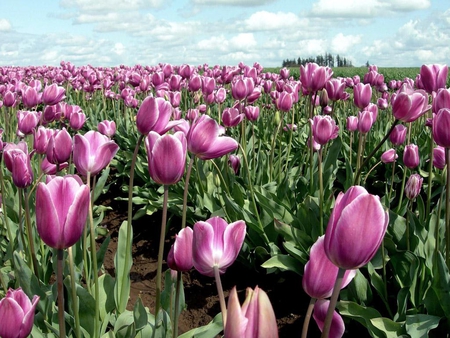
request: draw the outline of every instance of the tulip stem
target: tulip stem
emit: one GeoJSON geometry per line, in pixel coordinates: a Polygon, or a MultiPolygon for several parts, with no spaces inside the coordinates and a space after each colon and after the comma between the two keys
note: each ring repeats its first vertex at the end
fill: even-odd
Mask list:
{"type": "Polygon", "coordinates": [[[390,201],[393,189],[394,180],[395,176],[395,159],[393,163],[392,161],[392,171],[391,182],[388,195],[387,203],[387,207],[390,208],[390,201]]]}
{"type": "Polygon", "coordinates": [[[320,236],[323,235],[324,231],[324,227],[323,222],[324,224],[323,217],[323,201],[324,197],[323,186],[322,167],[322,163],[323,147],[321,146],[318,153],[318,168],[319,188],[319,201],[320,229],[320,236]]]}
{"type": "Polygon", "coordinates": [[[309,324],[314,307],[315,303],[317,299],[312,297],[308,306],[303,325],[302,334],[301,338],[307,338],[308,328],[309,328],[309,324]]]}
{"type": "Polygon", "coordinates": [[[293,105],[292,111],[291,128],[288,128],[289,134],[289,140],[287,152],[284,172],[286,173],[288,172],[288,168],[290,153],[291,152],[293,135],[294,131],[293,128],[295,120],[295,105],[293,105]]]}
{"type": "Polygon", "coordinates": [[[38,266],[36,255],[35,253],[34,238],[31,225],[31,220],[29,204],[29,197],[25,190],[23,190],[24,194],[25,194],[24,198],[25,210],[25,220],[27,229],[29,246],[30,255],[32,260],[33,268],[34,273],[38,280],[39,280],[38,266]]]}
{"type": "Polygon", "coordinates": [[[64,294],[63,279],[64,257],[64,253],[63,249],[57,249],[57,283],[58,305],[58,310],[59,332],[59,336],[62,338],[66,337],[65,325],[64,312],[64,294]]]}
{"type": "Polygon", "coordinates": [[[359,178],[361,174],[361,172],[364,167],[370,160],[381,147],[384,143],[389,137],[391,133],[394,129],[396,125],[401,121],[397,119],[393,122],[391,128],[380,142],[372,151],[366,158],[361,165],[357,168],[357,172],[354,181],[356,185],[359,180],[359,178]]]}
{"type": "Polygon", "coordinates": [[[178,337],[178,323],[179,315],[178,310],[179,306],[178,305],[180,298],[180,290],[182,278],[182,273],[181,271],[177,271],[177,279],[176,284],[174,308],[173,313],[174,313],[173,322],[174,320],[173,327],[173,337],[178,337]]]}
{"type": "MultiPolygon", "coordinates": [[[[0,167],[0,184],[2,200],[1,202],[2,204],[2,212],[4,219],[5,224],[7,231],[8,237],[9,249],[11,253],[14,252],[14,238],[12,237],[12,233],[8,218],[8,214],[6,206],[6,200],[5,187],[3,173],[3,167],[0,167]]],[[[12,265],[13,268],[14,266],[14,261],[12,258],[10,261],[12,265]]]]}
{"type": "Polygon", "coordinates": [[[396,210],[397,214],[400,212],[403,200],[404,191],[406,179],[406,175],[407,175],[408,168],[405,167],[404,169],[402,181],[401,190],[399,198],[399,203],[396,210]]]}
{"type": "Polygon", "coordinates": [[[338,297],[340,292],[343,280],[344,275],[346,271],[345,269],[341,268],[339,268],[337,278],[336,276],[336,281],[334,286],[332,295],[330,301],[327,313],[325,320],[321,338],[328,338],[329,336],[331,326],[333,317],[333,315],[337,302],[338,297]]]}
{"type": "Polygon", "coordinates": [[[218,265],[214,265],[213,269],[218,293],[220,306],[222,315],[223,322],[223,326],[225,329],[227,317],[227,311],[225,303],[225,299],[223,291],[222,283],[221,282],[220,273],[218,265]]]}
{"type": "Polygon", "coordinates": [[[445,231],[446,243],[446,261],[448,269],[450,266],[450,169],[449,171],[450,163],[450,152],[449,148],[445,148],[445,153],[447,169],[446,182],[446,205],[445,212],[446,210],[445,219],[445,225],[446,233],[445,231]]]}
{"type": "Polygon", "coordinates": [[[183,205],[182,218],[181,229],[185,228],[186,224],[187,212],[187,202],[188,194],[189,182],[192,169],[195,157],[196,156],[192,156],[190,159],[187,170],[186,174],[184,190],[183,197],[183,205]]]}
{"type": "Polygon", "coordinates": [[[157,330],[158,316],[160,308],[162,284],[162,266],[164,250],[164,245],[166,228],[167,218],[168,190],[169,186],[164,184],[163,208],[162,213],[162,217],[160,237],[159,246],[157,267],[156,286],[156,290],[155,313],[155,325],[154,332],[158,331],[157,330]]]}
{"type": "Polygon", "coordinates": [[[80,330],[79,308],[77,295],[76,292],[75,274],[74,263],[73,258],[72,247],[68,247],[68,258],[69,262],[70,280],[71,284],[72,302],[72,309],[75,322],[75,334],[77,338],[82,338],[80,330]]]}

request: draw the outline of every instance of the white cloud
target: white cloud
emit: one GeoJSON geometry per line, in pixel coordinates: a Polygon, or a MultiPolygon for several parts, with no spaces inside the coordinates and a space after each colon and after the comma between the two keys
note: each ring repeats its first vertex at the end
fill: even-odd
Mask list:
{"type": "Polygon", "coordinates": [[[338,33],[331,41],[331,52],[339,54],[352,54],[351,51],[352,47],[360,43],[362,39],[362,35],[345,35],[341,33],[338,33]]]}
{"type": "Polygon", "coordinates": [[[70,8],[76,7],[80,12],[101,12],[122,11],[139,10],[149,8],[158,8],[162,6],[167,1],[161,0],[94,0],[96,1],[88,0],[61,0],[60,3],[61,7],[70,8]]]}
{"type": "Polygon", "coordinates": [[[236,36],[232,37],[229,42],[230,46],[233,50],[246,51],[248,51],[253,48],[256,47],[257,43],[252,33],[241,33],[236,36]]]}
{"type": "Polygon", "coordinates": [[[7,19],[1,18],[0,19],[0,32],[6,32],[11,30],[11,24],[7,19]]]}
{"type": "Polygon", "coordinates": [[[295,29],[300,23],[298,16],[293,13],[285,12],[279,12],[275,13],[264,11],[258,11],[250,16],[248,19],[244,20],[244,25],[245,30],[254,30],[261,31],[268,30],[291,29],[295,29]]]}
{"type": "Polygon", "coordinates": [[[228,6],[251,7],[256,6],[260,6],[271,3],[277,1],[275,0],[191,0],[192,5],[210,5],[215,6],[219,5],[228,6]]]}

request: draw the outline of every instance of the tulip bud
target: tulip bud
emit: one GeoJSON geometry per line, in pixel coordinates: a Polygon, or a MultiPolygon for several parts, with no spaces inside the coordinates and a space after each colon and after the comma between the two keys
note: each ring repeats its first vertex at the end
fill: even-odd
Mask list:
{"type": "Polygon", "coordinates": [[[358,117],[354,116],[348,116],[346,122],[347,130],[351,132],[353,132],[357,130],[358,128],[358,117]]]}
{"type": "MultiPolygon", "coordinates": [[[[318,299],[314,305],[313,317],[317,324],[320,330],[323,331],[324,326],[327,313],[330,302],[330,300],[318,299]]],[[[342,337],[345,331],[345,325],[343,320],[341,316],[335,311],[334,311],[331,325],[330,330],[329,337],[338,338],[342,337]]]]}
{"type": "Polygon", "coordinates": [[[381,156],[381,161],[386,164],[389,163],[393,163],[398,157],[398,156],[395,149],[391,148],[391,149],[385,151],[381,156]]]}
{"type": "Polygon", "coordinates": [[[327,115],[323,116],[324,115],[315,115],[312,121],[310,119],[312,129],[312,133],[315,141],[321,145],[325,144],[331,140],[336,138],[339,132],[339,128],[331,117],[327,115]]]}
{"type": "Polygon", "coordinates": [[[136,116],[136,122],[137,128],[140,133],[144,135],[148,134],[152,130],[160,134],[164,133],[172,127],[168,127],[169,120],[171,116],[172,108],[171,104],[163,98],[157,98],[149,96],[142,103],[140,107],[136,116]]]}
{"type": "Polygon", "coordinates": [[[446,148],[450,148],[450,108],[441,108],[438,112],[434,118],[432,124],[432,132],[434,140],[439,146],[446,148]]]}
{"type": "Polygon", "coordinates": [[[21,141],[17,144],[8,143],[4,148],[3,154],[4,158],[5,165],[12,174],[13,182],[18,188],[25,188],[31,185],[33,181],[34,177],[27,145],[24,141],[21,141]]]}
{"type": "Polygon", "coordinates": [[[167,263],[170,269],[178,271],[189,271],[193,266],[192,250],[193,234],[193,230],[189,227],[185,227],[176,235],[174,244],[172,245],[167,258],[167,263]]]}
{"type": "Polygon", "coordinates": [[[285,91],[281,92],[279,97],[276,101],[277,108],[282,111],[286,112],[290,111],[293,105],[293,96],[292,94],[285,91]]]}
{"type": "Polygon", "coordinates": [[[433,165],[437,168],[443,170],[446,165],[445,152],[445,148],[441,147],[442,146],[437,146],[437,147],[433,149],[433,165]]]}
{"type": "Polygon", "coordinates": [[[448,68],[447,65],[442,65],[435,64],[431,65],[422,65],[420,72],[420,79],[422,83],[423,89],[425,89],[427,93],[431,94],[434,90],[436,93],[438,89],[442,88],[446,88],[448,72],[448,68]]]}
{"type": "Polygon", "coordinates": [[[405,186],[405,194],[408,199],[413,200],[419,195],[422,186],[423,180],[423,178],[418,174],[412,174],[409,178],[405,186]]]}
{"type": "Polygon", "coordinates": [[[365,110],[358,113],[358,130],[359,132],[364,134],[370,131],[371,128],[374,122],[373,118],[373,114],[369,111],[365,110]]]}
{"type": "Polygon", "coordinates": [[[62,87],[60,87],[55,83],[51,85],[46,87],[45,88],[42,95],[42,100],[45,105],[54,105],[65,99],[65,89],[62,87]]]}
{"type": "Polygon", "coordinates": [[[228,163],[231,167],[236,175],[238,174],[240,167],[240,158],[236,155],[230,155],[228,161],[228,163]]]}
{"type": "Polygon", "coordinates": [[[68,161],[72,152],[72,139],[69,134],[65,128],[61,130],[55,131],[53,135],[50,137],[47,148],[46,153],[47,158],[49,162],[54,164],[61,163],[68,161]]]}
{"type": "Polygon", "coordinates": [[[372,94],[372,89],[370,85],[371,84],[365,84],[359,83],[354,86],[354,102],[355,106],[362,110],[366,107],[367,107],[371,100],[372,94]]]}
{"type": "Polygon", "coordinates": [[[397,124],[394,128],[389,136],[389,138],[393,145],[398,146],[404,143],[406,138],[407,129],[408,128],[401,124],[397,124]]]}
{"type": "Polygon", "coordinates": [[[418,166],[420,161],[419,152],[418,146],[414,144],[410,144],[405,147],[403,155],[403,161],[406,167],[412,169],[418,166]]]}
{"type": "Polygon", "coordinates": [[[0,300],[0,316],[2,323],[0,326],[0,337],[5,338],[27,338],[31,332],[33,326],[35,310],[40,298],[39,296],[35,295],[31,301],[21,288],[15,289],[17,290],[9,289],[7,292],[5,297],[0,300]]]}
{"type": "Polygon", "coordinates": [[[80,130],[83,126],[86,120],[86,115],[82,112],[73,112],[70,117],[69,126],[74,130],[80,130]]]}
{"type": "Polygon", "coordinates": [[[242,121],[245,116],[244,114],[239,114],[239,110],[236,108],[226,108],[223,110],[222,119],[223,125],[226,127],[234,127],[238,125],[242,121]]]}
{"type": "Polygon", "coordinates": [[[98,124],[97,128],[99,132],[108,137],[111,138],[115,135],[116,131],[116,124],[114,121],[104,120],[98,124]]]}
{"type": "Polygon", "coordinates": [[[18,126],[18,130],[25,135],[27,135],[32,134],[34,130],[37,126],[39,123],[41,115],[41,112],[31,111],[18,111],[17,114],[18,126]]]}

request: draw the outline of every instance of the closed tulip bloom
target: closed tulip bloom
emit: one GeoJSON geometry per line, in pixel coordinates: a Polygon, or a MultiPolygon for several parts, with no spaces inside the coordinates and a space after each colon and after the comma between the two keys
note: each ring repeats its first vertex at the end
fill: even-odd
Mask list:
{"type": "Polygon", "coordinates": [[[395,149],[392,148],[387,150],[381,155],[381,161],[386,164],[387,163],[393,163],[398,157],[398,156],[395,149]]]}
{"type": "Polygon", "coordinates": [[[41,154],[45,154],[48,146],[49,140],[54,133],[54,130],[46,128],[42,126],[40,126],[35,130],[33,132],[33,147],[36,153],[41,154]]]}
{"type": "Polygon", "coordinates": [[[29,86],[28,85],[24,91],[22,91],[22,101],[25,107],[28,108],[32,108],[36,106],[40,103],[41,96],[34,87],[29,86]]]}
{"type": "Polygon", "coordinates": [[[111,138],[115,135],[116,131],[116,124],[114,121],[104,120],[98,124],[97,128],[99,132],[108,137],[111,138]]]}
{"type": "Polygon", "coordinates": [[[418,174],[412,174],[409,178],[405,186],[405,194],[408,199],[413,200],[419,195],[422,186],[423,180],[423,178],[418,174]]]}
{"type": "Polygon", "coordinates": [[[78,172],[81,176],[87,176],[89,172],[91,176],[95,176],[109,164],[117,152],[119,147],[114,141],[96,131],[92,130],[83,135],[78,134],[74,136],[73,155],[73,161],[78,172]]]}
{"type": "MultiPolygon", "coordinates": [[[[338,272],[338,267],[331,262],[325,254],[324,245],[324,236],[320,236],[310,249],[310,257],[304,268],[304,274],[302,280],[302,286],[304,290],[311,298],[322,299],[331,297],[333,289],[338,272]]],[[[345,272],[342,284],[341,289],[346,287],[349,284],[356,274],[357,270],[349,270],[345,272]]]]}
{"type": "Polygon", "coordinates": [[[244,119],[245,115],[246,114],[240,114],[238,109],[236,108],[226,108],[223,110],[222,119],[223,125],[226,127],[234,127],[238,125],[244,119]]]}
{"type": "Polygon", "coordinates": [[[258,119],[260,112],[259,106],[247,106],[244,108],[244,112],[246,117],[249,121],[255,121],[258,119]]]}
{"type": "Polygon", "coordinates": [[[353,132],[357,130],[358,128],[358,117],[354,116],[348,116],[346,122],[346,126],[348,131],[353,132]]]}
{"type": "Polygon", "coordinates": [[[167,258],[167,263],[170,269],[178,271],[189,271],[193,266],[192,248],[193,238],[193,230],[189,227],[185,227],[176,235],[174,244],[172,245],[167,258]]]}
{"type": "Polygon", "coordinates": [[[36,223],[38,232],[42,240],[49,246],[56,249],[65,249],[75,244],[80,238],[84,230],[90,202],[90,192],[88,186],[82,183],[81,179],[77,176],[73,175],[67,175],[65,176],[56,176],[46,183],[39,182],[36,193],[36,223]]]}
{"type": "Polygon", "coordinates": [[[144,135],[148,134],[150,131],[154,131],[160,134],[163,134],[173,126],[169,124],[169,120],[171,116],[172,112],[172,107],[170,103],[163,98],[157,98],[149,96],[144,100],[139,108],[136,118],[136,122],[137,128],[140,133],[144,135]]]}
{"type": "Polygon", "coordinates": [[[312,128],[312,133],[315,141],[321,145],[325,144],[331,140],[336,138],[339,132],[339,128],[331,117],[327,115],[323,116],[324,115],[317,115],[311,120],[310,120],[312,128]]]}
{"type": "Polygon", "coordinates": [[[146,136],[145,145],[147,150],[148,164],[148,169],[151,177],[156,183],[164,185],[169,185],[177,183],[181,178],[184,172],[186,159],[186,150],[187,148],[185,135],[181,131],[174,134],[166,134],[162,136],[157,133],[152,131],[146,136]]]}
{"type": "Polygon", "coordinates": [[[221,87],[215,93],[215,102],[218,103],[222,103],[224,102],[226,98],[226,93],[227,95],[225,88],[221,87]]]}
{"type": "Polygon", "coordinates": [[[351,186],[345,194],[341,192],[336,199],[335,206],[331,214],[326,231],[324,244],[326,256],[337,266],[343,269],[357,269],[367,264],[373,257],[377,251],[382,241],[388,225],[389,219],[388,213],[384,209],[378,196],[369,194],[366,189],[360,186],[351,186]]]}
{"type": "Polygon", "coordinates": [[[373,114],[369,111],[365,110],[358,113],[358,128],[357,128],[359,132],[364,134],[370,131],[371,128],[374,122],[373,118],[373,114]]]}
{"type": "Polygon", "coordinates": [[[372,95],[372,89],[370,85],[371,84],[367,84],[359,83],[354,86],[354,102],[355,106],[362,110],[369,105],[372,95]]]}
{"type": "Polygon", "coordinates": [[[25,188],[31,185],[33,181],[34,177],[31,165],[30,157],[28,153],[28,145],[23,141],[21,141],[17,144],[8,143],[4,148],[3,155],[4,161],[7,168],[12,174],[13,182],[16,187],[21,188],[25,188]]]}
{"type": "Polygon", "coordinates": [[[402,124],[397,124],[394,128],[389,136],[389,138],[393,145],[398,146],[404,143],[406,139],[407,127],[402,124]]]}
{"type": "Polygon", "coordinates": [[[49,162],[48,161],[46,157],[42,160],[41,165],[41,169],[44,174],[49,175],[55,175],[57,172],[57,168],[60,171],[68,167],[68,162],[64,162],[59,164],[58,166],[49,162]]]}
{"type": "Polygon", "coordinates": [[[241,308],[238,296],[235,286],[231,291],[228,300],[227,313],[227,319],[224,330],[224,337],[229,338],[278,338],[278,329],[275,315],[270,301],[267,295],[263,290],[256,286],[254,290],[247,288],[246,293],[246,298],[241,308]]]}
{"type": "Polygon", "coordinates": [[[244,78],[238,78],[236,81],[232,82],[231,86],[231,90],[232,96],[235,100],[242,100],[246,98],[248,93],[247,88],[247,84],[244,78]]]}
{"type": "Polygon", "coordinates": [[[320,66],[315,63],[308,63],[305,65],[301,65],[300,70],[300,80],[304,89],[306,93],[311,94],[316,92],[324,88],[326,82],[330,80],[333,74],[332,68],[320,66]]]}
{"type": "Polygon", "coordinates": [[[24,338],[28,337],[32,329],[35,315],[35,310],[40,298],[39,296],[35,295],[31,301],[21,288],[14,290],[10,288],[7,292],[4,298],[0,300],[0,317],[2,321],[2,325],[0,325],[0,337],[5,338],[24,338]]]}
{"type": "Polygon", "coordinates": [[[387,109],[389,104],[388,103],[387,99],[383,98],[379,98],[377,101],[377,107],[382,110],[383,110],[387,109]]]}
{"type": "Polygon", "coordinates": [[[280,93],[278,98],[276,101],[276,105],[279,110],[286,112],[290,111],[293,105],[294,101],[293,95],[291,93],[284,91],[280,93]]]}
{"type": "Polygon", "coordinates": [[[239,173],[240,165],[240,158],[236,155],[230,155],[228,161],[228,163],[233,170],[236,175],[239,173]]]}
{"type": "Polygon", "coordinates": [[[216,158],[224,155],[237,149],[238,143],[233,138],[226,136],[220,136],[220,128],[216,121],[207,115],[202,115],[194,121],[187,135],[187,147],[190,152],[199,158],[205,160],[216,158]]]}
{"type": "Polygon", "coordinates": [[[49,162],[54,164],[58,163],[62,163],[68,161],[72,152],[72,146],[73,142],[71,136],[64,127],[62,130],[55,131],[53,135],[49,139],[47,148],[46,153],[47,158],[49,162]]]}
{"type": "Polygon", "coordinates": [[[409,87],[404,84],[393,100],[392,105],[392,111],[395,118],[403,122],[411,122],[416,120],[426,112],[430,108],[428,105],[428,95],[422,90],[413,90],[409,87]]]}
{"type": "Polygon", "coordinates": [[[69,126],[74,130],[80,130],[83,126],[86,121],[86,115],[82,112],[73,112],[70,117],[69,126]]]}
{"type": "Polygon", "coordinates": [[[435,64],[431,65],[422,65],[420,71],[420,78],[423,88],[426,92],[430,94],[434,91],[435,92],[441,88],[445,88],[446,86],[448,74],[448,69],[447,65],[442,65],[435,64]]]}
{"type": "Polygon", "coordinates": [[[406,167],[412,169],[418,166],[420,161],[419,152],[418,146],[414,144],[410,144],[405,147],[403,155],[403,161],[406,167]]]}
{"type": "Polygon", "coordinates": [[[14,92],[7,90],[3,96],[3,103],[5,107],[15,107],[17,102],[17,94],[14,92]]]}
{"type": "Polygon", "coordinates": [[[325,83],[325,88],[328,94],[328,98],[333,101],[336,101],[344,99],[345,95],[344,94],[345,86],[345,82],[339,79],[335,78],[331,79],[325,83]]]}
{"type": "Polygon", "coordinates": [[[40,120],[41,114],[41,112],[31,111],[17,111],[18,130],[25,135],[27,135],[32,134],[34,130],[38,125],[40,120]]]}
{"type": "Polygon", "coordinates": [[[65,88],[61,87],[60,87],[55,83],[51,85],[46,87],[45,86],[42,96],[42,102],[47,105],[54,105],[65,99],[65,88]]]}
{"type": "Polygon", "coordinates": [[[440,109],[445,108],[450,108],[450,89],[442,88],[437,91],[437,92],[432,102],[432,112],[436,114],[440,109]]]}
{"type": "Polygon", "coordinates": [[[446,148],[450,148],[450,108],[441,108],[433,119],[432,126],[432,132],[434,140],[439,146],[446,148]]]}
{"type": "Polygon", "coordinates": [[[441,147],[442,146],[437,146],[437,147],[433,149],[433,165],[437,168],[443,170],[446,165],[445,152],[445,148],[441,147]]]}
{"type": "MultiPolygon", "coordinates": [[[[323,331],[324,326],[327,313],[330,301],[325,299],[321,299],[316,301],[314,305],[313,317],[317,324],[320,330],[323,331]]],[[[345,329],[345,325],[343,320],[341,316],[335,311],[334,311],[331,325],[330,329],[329,338],[340,338],[344,335],[345,329]]]]}
{"type": "Polygon", "coordinates": [[[246,230],[246,225],[244,221],[240,220],[229,224],[221,218],[216,216],[205,221],[200,221],[194,224],[193,241],[193,259],[195,269],[202,274],[210,277],[214,276],[214,267],[219,268],[219,273],[223,274],[229,266],[233,264],[239,253],[245,238],[246,230]]]}

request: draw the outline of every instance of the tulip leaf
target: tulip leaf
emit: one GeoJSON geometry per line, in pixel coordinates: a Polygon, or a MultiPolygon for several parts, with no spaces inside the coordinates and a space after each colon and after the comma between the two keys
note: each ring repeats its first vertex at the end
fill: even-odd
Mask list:
{"type": "Polygon", "coordinates": [[[216,337],[223,329],[222,313],[218,313],[211,322],[204,326],[193,329],[177,337],[180,338],[205,338],[216,337]]]}
{"type": "Polygon", "coordinates": [[[102,320],[105,319],[107,314],[113,311],[115,307],[114,296],[114,292],[115,282],[111,275],[107,274],[104,274],[98,278],[99,288],[99,303],[100,317],[102,320]]]}
{"type": "Polygon", "coordinates": [[[142,301],[140,297],[138,297],[133,310],[134,319],[135,327],[136,325],[136,330],[140,330],[144,328],[148,323],[148,318],[147,313],[142,303],[142,301]]]}
{"type": "Polygon", "coordinates": [[[303,272],[300,268],[298,261],[294,258],[288,255],[279,254],[277,255],[272,257],[261,265],[262,267],[267,269],[272,268],[278,268],[282,270],[286,270],[295,272],[302,277],[303,273],[303,272]]]}
{"type": "Polygon", "coordinates": [[[120,227],[118,239],[118,245],[115,257],[115,274],[116,278],[115,289],[115,300],[117,308],[120,314],[125,311],[130,292],[130,272],[132,264],[132,251],[131,253],[133,234],[132,227],[129,227],[130,231],[128,234],[128,222],[124,221],[120,227]],[[128,244],[128,251],[127,248],[127,242],[128,244]]]}
{"type": "Polygon", "coordinates": [[[102,193],[106,183],[109,176],[110,171],[110,167],[108,166],[109,167],[105,168],[100,176],[97,181],[94,189],[94,193],[93,202],[95,202],[102,193]]]}
{"type": "Polygon", "coordinates": [[[114,326],[114,331],[117,338],[123,338],[134,337],[136,333],[134,319],[133,312],[127,310],[123,312],[122,312],[117,319],[114,326]]]}
{"type": "Polygon", "coordinates": [[[411,337],[428,337],[428,332],[438,326],[441,319],[440,317],[424,314],[416,314],[414,315],[407,315],[405,323],[406,331],[411,337]]]}
{"type": "MultiPolygon", "coordinates": [[[[375,327],[381,330],[386,338],[398,338],[400,332],[402,328],[402,324],[400,323],[395,322],[388,318],[380,317],[376,318],[370,319],[371,324],[375,327]]],[[[411,337],[420,337],[418,336],[414,336],[414,335],[411,337]]]]}
{"type": "MultiPolygon", "coordinates": [[[[172,309],[175,309],[175,303],[176,287],[177,281],[172,279],[170,269],[165,271],[164,280],[164,289],[161,293],[161,302],[162,308],[168,312],[172,309]]],[[[180,289],[178,309],[178,313],[179,313],[186,308],[184,290],[183,285],[181,277],[180,284],[180,289]]]]}

